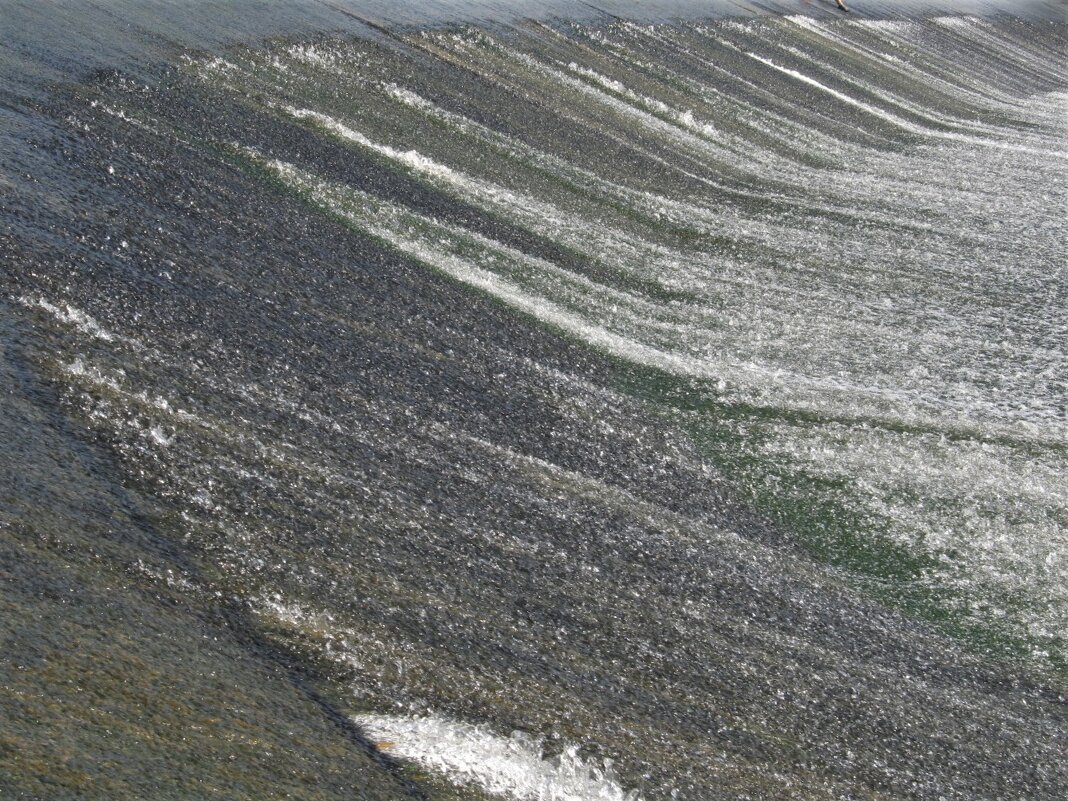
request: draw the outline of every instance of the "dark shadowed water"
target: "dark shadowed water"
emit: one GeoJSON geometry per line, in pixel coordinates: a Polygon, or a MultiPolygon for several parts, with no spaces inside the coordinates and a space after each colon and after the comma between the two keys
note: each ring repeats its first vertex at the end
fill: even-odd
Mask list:
{"type": "Polygon", "coordinates": [[[829,3],[435,2],[137,3],[0,4],[0,799],[509,799],[567,801],[750,799],[1061,799],[1068,793],[1068,214],[1068,30],[1061,3],[857,3],[848,17],[829,3]]]}

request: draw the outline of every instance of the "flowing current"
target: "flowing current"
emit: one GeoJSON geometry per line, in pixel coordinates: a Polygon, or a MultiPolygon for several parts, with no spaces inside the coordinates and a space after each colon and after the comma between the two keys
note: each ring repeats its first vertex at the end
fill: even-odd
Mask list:
{"type": "Polygon", "coordinates": [[[389,2],[266,10],[244,45],[229,42],[201,17],[151,30],[137,3],[89,11],[69,57],[41,13],[4,2],[12,33],[0,56],[0,381],[0,636],[0,796],[17,798],[600,799],[1058,799],[1068,791],[1068,25],[1055,14],[927,16],[832,14],[835,4],[797,3],[760,17],[710,18],[683,3],[673,19],[548,6],[530,19],[476,12],[390,13],[389,2]]]}

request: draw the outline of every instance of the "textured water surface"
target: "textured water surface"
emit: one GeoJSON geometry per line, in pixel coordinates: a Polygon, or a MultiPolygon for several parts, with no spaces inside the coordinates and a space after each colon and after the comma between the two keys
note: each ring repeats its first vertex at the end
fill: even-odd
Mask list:
{"type": "Polygon", "coordinates": [[[3,380],[0,529],[4,656],[0,658],[0,795],[18,798],[500,798],[567,801],[744,798],[1062,798],[1068,790],[1065,650],[1068,627],[1068,135],[1068,29],[1033,3],[1024,17],[836,15],[816,4],[757,19],[624,18],[616,7],[566,17],[548,7],[532,21],[487,5],[467,23],[390,17],[386,5],[347,11],[299,5],[259,21],[267,41],[224,47],[190,20],[179,35],[162,24],[135,58],[114,38],[89,60],[118,66],[89,73],[44,59],[23,32],[0,55],[11,80],[0,92],[0,374],[3,380]]]}

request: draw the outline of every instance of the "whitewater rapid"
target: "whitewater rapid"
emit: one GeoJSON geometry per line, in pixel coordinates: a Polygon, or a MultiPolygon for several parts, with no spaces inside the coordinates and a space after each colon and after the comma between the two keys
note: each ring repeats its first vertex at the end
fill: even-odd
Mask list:
{"type": "Polygon", "coordinates": [[[0,414],[0,626],[12,658],[0,662],[0,796],[147,798],[166,783],[179,797],[312,798],[634,801],[798,798],[1058,799],[1068,786],[1065,663],[1068,638],[1068,223],[1067,28],[1035,3],[998,17],[969,2],[859,8],[849,17],[817,4],[772,3],[780,13],[730,18],[723,3],[609,4],[576,12],[549,2],[523,16],[511,2],[413,8],[358,1],[336,5],[299,2],[249,15],[241,2],[182,20],[135,2],[44,12],[0,1],[10,31],[0,62],[0,368],[5,394],[0,414]]]}

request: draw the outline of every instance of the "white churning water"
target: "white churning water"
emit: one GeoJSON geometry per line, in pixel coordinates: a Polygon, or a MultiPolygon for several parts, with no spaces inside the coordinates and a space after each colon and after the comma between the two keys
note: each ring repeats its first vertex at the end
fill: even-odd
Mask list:
{"type": "Polygon", "coordinates": [[[506,738],[492,733],[487,727],[449,720],[440,716],[405,717],[381,715],[362,715],[354,718],[385,752],[415,762],[425,768],[443,773],[456,783],[477,785],[487,792],[520,801],[642,801],[637,791],[625,791],[613,777],[610,764],[597,766],[581,758],[576,746],[565,746],[558,755],[548,758],[543,756],[544,742],[517,730],[506,738]]]}
{"type": "MultiPolygon", "coordinates": [[[[788,465],[801,476],[847,484],[846,503],[897,543],[934,559],[921,581],[957,593],[956,609],[980,621],[992,616],[1045,643],[1068,631],[1068,513],[1066,388],[1068,346],[1064,312],[1065,223],[1050,210],[1065,204],[1063,94],[1014,99],[1006,89],[975,89],[972,76],[954,74],[933,47],[940,30],[983,41],[995,35],[979,20],[831,25],[795,19],[679,29],[628,24],[589,34],[588,47],[557,60],[479,31],[422,34],[413,43],[554,106],[575,125],[610,140],[631,136],[665,168],[661,180],[631,183],[607,163],[580,161],[491,130],[375,73],[374,60],[355,45],[320,45],[248,62],[225,72],[226,80],[300,96],[303,86],[343,75],[351,95],[368,101],[358,113],[349,102],[276,108],[411,172],[418,179],[582,255],[586,269],[569,267],[372,197],[289,164],[270,162],[281,178],[313,201],[413,257],[617,356],[708,384],[720,403],[774,410],[741,445],[759,460],[788,465]],[[910,136],[906,144],[880,149],[819,133],[819,125],[851,108],[868,115],[880,137],[910,136]],[[634,46],[649,43],[682,58],[703,44],[725,57],[679,87],[679,66],[636,58],[634,46]],[[731,65],[744,56],[764,70],[761,104],[749,106],[746,129],[778,132],[742,150],[733,115],[761,81],[731,65]],[[807,160],[779,146],[789,128],[805,133],[807,160]],[[829,50],[848,51],[852,73],[821,60],[829,50]],[[689,232],[696,245],[658,234],[656,222],[689,232]],[[793,105],[805,88],[824,96],[809,109],[793,105]],[[765,212],[750,205],[762,192],[778,206],[765,212]],[[627,227],[634,214],[654,222],[639,232],[627,227]],[[427,124],[441,133],[429,139],[416,133],[427,124]]],[[[1025,45],[1013,43],[1004,56],[1022,71],[1057,72],[1025,45]]]]}
{"type": "Polygon", "coordinates": [[[100,184],[99,197],[68,186],[34,223],[40,262],[10,278],[12,307],[32,321],[35,367],[63,391],[64,412],[114,454],[126,480],[159,502],[159,530],[195,555],[187,574],[136,565],[192,602],[225,605],[235,624],[313,666],[336,721],[356,710],[403,711],[352,718],[395,763],[360,748],[392,781],[433,771],[465,792],[521,801],[625,801],[738,797],[1061,797],[1065,645],[1068,626],[1068,246],[1064,31],[1012,20],[828,21],[796,16],[725,22],[589,25],[566,22],[396,30],[365,38],[276,41],[183,60],[155,87],[104,74],[69,97],[70,161],[55,172],[100,184]],[[56,239],[69,260],[43,247],[56,239]]]}

